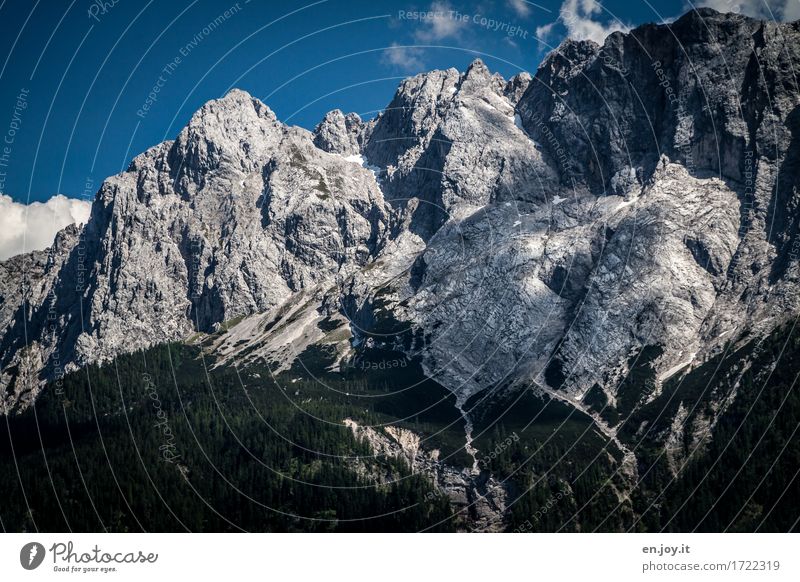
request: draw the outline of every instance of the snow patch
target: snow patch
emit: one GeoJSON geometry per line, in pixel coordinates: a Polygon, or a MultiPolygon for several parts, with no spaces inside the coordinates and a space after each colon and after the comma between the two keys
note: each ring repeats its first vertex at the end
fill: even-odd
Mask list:
{"type": "Polygon", "coordinates": [[[363,167],[366,165],[366,161],[364,157],[358,153],[354,155],[350,155],[345,157],[344,159],[349,162],[353,163],[357,163],[363,167]]]}
{"type": "Polygon", "coordinates": [[[616,212],[625,208],[631,205],[637,201],[637,197],[634,197],[628,200],[624,200],[624,199],[615,207],[614,212],[616,212]]]}
{"type": "Polygon", "coordinates": [[[362,167],[372,172],[375,178],[378,183],[380,180],[379,175],[382,170],[379,166],[370,165],[366,159],[360,154],[355,154],[344,157],[345,161],[352,163],[357,163],[362,167]]]}
{"type": "Polygon", "coordinates": [[[664,372],[659,376],[659,381],[663,382],[684,368],[690,365],[693,361],[696,354],[692,352],[685,361],[683,361],[670,368],[664,372]]]}
{"type": "Polygon", "coordinates": [[[515,112],[514,115],[514,125],[518,128],[530,139],[534,146],[536,148],[540,150],[543,148],[541,146],[536,140],[535,141],[525,129],[522,122],[521,116],[515,112]]]}

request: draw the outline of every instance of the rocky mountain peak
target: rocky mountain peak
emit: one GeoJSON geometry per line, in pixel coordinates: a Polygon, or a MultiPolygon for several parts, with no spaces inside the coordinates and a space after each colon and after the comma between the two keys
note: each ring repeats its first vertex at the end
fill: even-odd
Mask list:
{"type": "Polygon", "coordinates": [[[268,107],[245,91],[233,89],[222,98],[210,101],[198,110],[179,134],[171,148],[169,161],[178,182],[186,177],[195,182],[200,175],[218,168],[224,164],[244,172],[251,172],[269,158],[273,149],[284,133],[284,127],[268,107]]]}
{"type": "Polygon", "coordinates": [[[504,95],[512,104],[516,105],[527,89],[532,79],[531,75],[527,72],[522,72],[513,76],[506,84],[503,90],[504,95]]]}
{"type": "Polygon", "coordinates": [[[492,76],[492,74],[481,58],[477,58],[471,62],[462,76],[462,84],[466,82],[477,83],[481,81],[488,81],[492,76]]]}
{"type": "Polygon", "coordinates": [[[201,131],[207,133],[218,131],[222,134],[234,134],[246,130],[246,124],[254,123],[261,128],[267,128],[281,125],[270,108],[258,99],[241,89],[232,89],[223,97],[209,101],[193,114],[186,126],[179,136],[178,141],[182,136],[201,131]]]}
{"type": "Polygon", "coordinates": [[[369,140],[364,149],[368,159],[373,164],[383,167],[397,165],[401,156],[408,151],[423,145],[433,133],[457,90],[461,75],[456,69],[430,71],[404,80],[400,85],[393,98],[384,111],[375,119],[369,140]]]}
{"type": "Polygon", "coordinates": [[[344,155],[356,155],[360,153],[365,125],[359,116],[355,113],[349,113],[345,115],[340,109],[334,109],[326,114],[322,121],[318,124],[314,131],[314,144],[321,149],[328,152],[344,155]]]}
{"type": "Polygon", "coordinates": [[[473,61],[462,76],[459,85],[459,94],[467,94],[485,91],[487,88],[496,93],[502,95],[506,85],[505,79],[498,73],[492,74],[482,60],[478,58],[473,61]]]}
{"type": "MultiPolygon", "coordinates": [[[[739,13],[729,12],[723,12],[707,6],[688,11],[668,26],[688,42],[707,42],[713,40],[721,40],[725,37],[736,36],[742,32],[742,28],[753,30],[761,27],[762,21],[739,13]]],[[[644,29],[654,26],[649,24],[637,28],[644,29]]]]}

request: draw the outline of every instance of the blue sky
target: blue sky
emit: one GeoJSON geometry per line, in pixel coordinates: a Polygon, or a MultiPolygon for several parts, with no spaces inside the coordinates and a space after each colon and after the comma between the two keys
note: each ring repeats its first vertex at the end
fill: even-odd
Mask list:
{"type": "MultiPolygon", "coordinates": [[[[20,202],[44,201],[59,192],[73,198],[94,192],[104,177],[124,170],[132,156],[163,140],[172,139],[199,106],[237,86],[263,100],[286,122],[311,129],[327,111],[336,107],[370,117],[387,104],[401,78],[427,69],[453,67],[462,69],[477,56],[506,77],[525,69],[534,72],[542,56],[569,33],[558,17],[564,6],[572,5],[580,17],[571,21],[572,34],[591,36],[612,29],[675,17],[684,11],[683,1],[624,1],[567,0],[530,2],[519,0],[463,2],[348,1],[272,2],[257,0],[138,1],[128,0],[10,0],[0,3],[0,55],[4,60],[0,74],[0,133],[14,132],[5,156],[0,191],[20,202]],[[417,18],[414,11],[438,11],[434,17],[417,18]],[[145,112],[149,92],[156,86],[158,93],[145,112]]],[[[741,5],[743,0],[719,0],[726,5],[741,5]]]]}

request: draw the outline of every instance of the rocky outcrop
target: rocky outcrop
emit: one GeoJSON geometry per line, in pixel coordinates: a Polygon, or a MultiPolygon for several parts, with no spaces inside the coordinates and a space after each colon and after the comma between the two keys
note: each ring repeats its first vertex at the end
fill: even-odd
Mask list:
{"type": "Polygon", "coordinates": [[[314,144],[319,148],[327,152],[348,156],[353,155],[359,155],[366,127],[358,115],[354,113],[344,115],[340,110],[336,109],[327,114],[314,131],[314,144]]]}
{"type": "Polygon", "coordinates": [[[752,151],[775,161],[785,153],[793,132],[786,122],[798,103],[792,68],[798,57],[798,25],[757,21],[741,15],[723,14],[703,8],[691,11],[670,25],[644,25],[626,34],[612,33],[601,46],[591,41],[566,41],[547,57],[518,105],[524,126],[553,158],[559,145],[571,155],[570,171],[562,171],[562,179],[584,180],[599,192],[614,191],[614,177],[634,173],[641,184],[652,175],[662,154],[696,172],[710,170],[725,178],[744,183],[745,152],[752,151]]]}
{"type": "MultiPolygon", "coordinates": [[[[344,423],[357,439],[365,441],[377,457],[403,460],[413,473],[422,473],[429,477],[435,489],[434,495],[444,495],[449,498],[458,519],[469,531],[490,532],[503,530],[509,494],[504,485],[486,473],[455,468],[438,460],[440,452],[436,449],[428,451],[422,445],[419,435],[407,429],[390,425],[379,428],[360,425],[351,419],[345,419],[344,423]]],[[[403,477],[394,474],[377,476],[367,471],[363,462],[356,469],[364,476],[378,479],[383,483],[394,481],[403,477]]]]}
{"type": "Polygon", "coordinates": [[[375,119],[364,146],[364,153],[370,163],[387,169],[382,184],[386,197],[411,217],[408,229],[427,241],[450,218],[460,219],[486,205],[510,200],[541,201],[545,199],[555,175],[544,162],[538,149],[521,128],[514,111],[515,97],[526,84],[524,75],[507,84],[498,74],[492,75],[478,58],[463,75],[452,69],[418,75],[403,82],[386,110],[375,119]]]}
{"type": "Polygon", "coordinates": [[[51,339],[60,335],[65,329],[80,326],[81,314],[75,308],[75,302],[81,291],[86,274],[80,258],[85,249],[81,228],[72,224],[58,233],[52,246],[44,251],[36,251],[17,256],[0,263],[0,325],[4,331],[0,340],[0,353],[6,354],[7,358],[0,373],[0,413],[28,406],[34,401],[42,386],[42,378],[60,378],[70,363],[63,353],[60,343],[51,339]],[[56,289],[60,284],[61,292],[56,294],[56,289]]]}

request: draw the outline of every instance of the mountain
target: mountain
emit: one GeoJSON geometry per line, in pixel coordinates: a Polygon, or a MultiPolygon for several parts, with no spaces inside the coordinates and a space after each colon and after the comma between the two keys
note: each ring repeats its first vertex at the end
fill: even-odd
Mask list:
{"type": "MultiPolygon", "coordinates": [[[[793,338],[788,328],[799,313],[798,278],[800,92],[795,74],[800,62],[800,24],[766,22],[700,8],[673,22],[610,35],[603,43],[567,40],[546,57],[533,78],[524,72],[507,81],[477,60],[465,71],[432,71],[404,80],[386,109],[371,121],[333,110],[311,131],[284,126],[264,103],[237,89],[201,107],[174,141],[159,144],[133,159],[127,171],[102,182],[87,226],[62,230],[52,248],[5,260],[0,291],[0,390],[5,415],[25,415],[41,395],[89,366],[117,362],[120,356],[179,340],[211,359],[213,370],[256,369],[280,382],[308,381],[349,382],[412,365],[414,383],[430,382],[455,411],[458,447],[420,445],[420,428],[394,409],[387,417],[403,428],[376,430],[351,415],[337,419],[372,450],[402,459],[412,472],[423,473],[483,530],[519,526],[524,486],[494,459],[535,444],[519,436],[546,408],[576,422],[574,436],[593,435],[579,456],[608,456],[596,476],[621,509],[612,528],[629,527],[638,511],[636,491],[655,465],[676,479],[692,456],[715,447],[714,432],[737,400],[744,371],[753,367],[767,338],[793,338]],[[739,378],[726,388],[683,394],[684,383],[706,372],[710,362],[726,364],[708,382],[739,378]],[[517,439],[494,433],[506,413],[517,439]],[[666,418],[652,409],[664,401],[666,418]],[[509,419],[532,414],[519,426],[509,419]]],[[[593,499],[556,470],[540,503],[567,486],[570,499],[593,499]]],[[[536,474],[548,476],[549,457],[541,460],[536,474]]]]}

